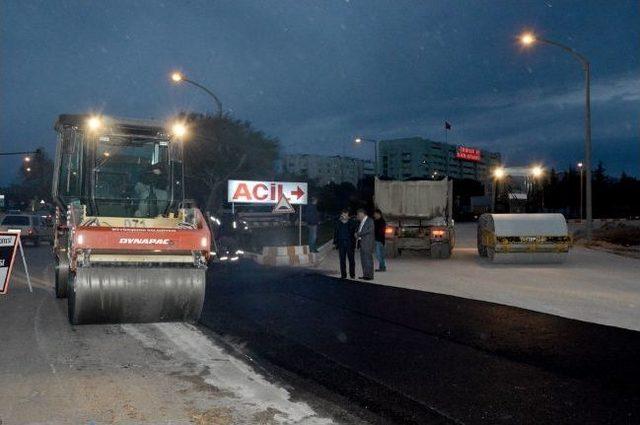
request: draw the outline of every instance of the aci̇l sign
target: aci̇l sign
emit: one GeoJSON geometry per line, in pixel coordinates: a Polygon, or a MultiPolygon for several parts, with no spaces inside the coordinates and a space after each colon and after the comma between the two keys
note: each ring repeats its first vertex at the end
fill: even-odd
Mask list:
{"type": "Polygon", "coordinates": [[[282,196],[286,197],[289,203],[295,205],[306,205],[308,188],[307,183],[301,182],[285,182],[263,181],[237,180],[228,180],[228,202],[233,203],[274,204],[278,203],[282,196]]]}

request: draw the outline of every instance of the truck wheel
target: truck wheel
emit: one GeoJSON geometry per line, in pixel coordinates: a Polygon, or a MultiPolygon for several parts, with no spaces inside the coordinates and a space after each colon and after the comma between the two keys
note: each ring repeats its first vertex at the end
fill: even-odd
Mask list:
{"type": "Polygon", "coordinates": [[[65,260],[60,261],[60,260],[56,255],[55,266],[55,293],[57,298],[66,298],[67,294],[69,275],[69,269],[68,264],[65,260]]]}

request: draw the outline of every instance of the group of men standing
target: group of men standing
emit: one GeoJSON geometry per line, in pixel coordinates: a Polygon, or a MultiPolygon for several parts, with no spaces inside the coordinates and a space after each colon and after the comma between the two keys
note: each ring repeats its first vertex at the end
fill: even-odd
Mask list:
{"type": "Polygon", "coordinates": [[[376,271],[386,271],[386,267],[384,255],[385,233],[386,223],[380,210],[375,210],[373,219],[369,217],[364,209],[359,209],[355,219],[350,216],[348,209],[343,209],[335,224],[333,245],[339,252],[340,273],[343,279],[347,278],[347,259],[348,263],[349,278],[355,278],[355,250],[359,249],[362,272],[361,280],[372,280],[374,276],[374,251],[378,259],[379,267],[376,271]]]}

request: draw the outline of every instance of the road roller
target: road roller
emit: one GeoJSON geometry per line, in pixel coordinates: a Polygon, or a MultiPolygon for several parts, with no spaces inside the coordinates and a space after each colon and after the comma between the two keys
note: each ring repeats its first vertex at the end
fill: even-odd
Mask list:
{"type": "Polygon", "coordinates": [[[480,256],[489,258],[490,262],[508,264],[561,263],[567,259],[571,243],[566,220],[562,214],[541,212],[543,199],[540,181],[545,171],[539,166],[528,167],[496,168],[493,172],[493,179],[491,183],[492,195],[491,203],[494,213],[485,213],[478,218],[477,239],[477,248],[480,256]]]}
{"type": "Polygon", "coordinates": [[[55,277],[55,293],[58,298],[68,298],[68,319],[72,324],[177,321],[196,321],[200,317],[204,300],[207,264],[210,254],[211,234],[204,215],[185,200],[183,153],[184,124],[179,122],[163,123],[154,121],[83,114],[59,116],[54,125],[58,138],[51,192],[56,204],[56,216],[54,245],[55,277]]]}
{"type": "Polygon", "coordinates": [[[478,238],[477,247],[480,256],[489,258],[491,262],[504,264],[557,263],[564,262],[568,256],[570,241],[566,220],[562,214],[537,213],[529,214],[497,214],[487,213],[480,216],[478,223],[478,238]]]}

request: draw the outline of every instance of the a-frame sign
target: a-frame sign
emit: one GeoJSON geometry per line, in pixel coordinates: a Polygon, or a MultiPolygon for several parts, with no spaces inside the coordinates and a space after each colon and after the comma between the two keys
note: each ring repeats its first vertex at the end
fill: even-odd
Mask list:
{"type": "Polygon", "coordinates": [[[287,214],[295,212],[294,208],[293,207],[286,196],[285,197],[283,193],[280,198],[278,202],[274,207],[272,211],[272,213],[277,214],[287,214]]]}
{"type": "Polygon", "coordinates": [[[3,295],[7,293],[10,278],[14,260],[16,255],[19,241],[19,234],[15,233],[0,233],[0,295],[3,295]]]}

